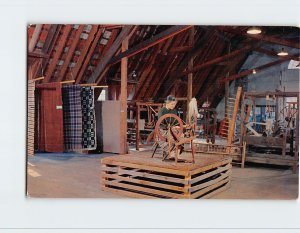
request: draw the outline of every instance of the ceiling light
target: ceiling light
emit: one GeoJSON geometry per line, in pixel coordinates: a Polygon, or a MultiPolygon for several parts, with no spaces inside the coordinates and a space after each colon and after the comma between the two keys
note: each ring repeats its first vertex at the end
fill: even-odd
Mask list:
{"type": "Polygon", "coordinates": [[[283,49],[285,48],[282,48],[280,52],[277,53],[278,56],[287,56],[288,54],[288,52],[283,49]]]}
{"type": "Polygon", "coordinates": [[[260,34],[261,33],[261,29],[257,27],[250,27],[249,29],[248,27],[247,33],[253,35],[260,34]]]}
{"type": "Polygon", "coordinates": [[[254,68],[252,72],[254,74],[256,74],[256,70],[254,68]]]}

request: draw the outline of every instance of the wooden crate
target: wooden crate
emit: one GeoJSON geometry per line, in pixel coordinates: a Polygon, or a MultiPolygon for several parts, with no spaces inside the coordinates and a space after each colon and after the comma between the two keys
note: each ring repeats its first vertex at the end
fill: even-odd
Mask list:
{"type": "Polygon", "coordinates": [[[229,157],[223,157],[211,155],[206,155],[196,156],[196,164],[188,163],[178,163],[161,161],[161,158],[149,158],[152,156],[132,155],[115,156],[107,157],[101,160],[101,186],[102,190],[137,198],[185,198],[189,199],[202,198],[208,198],[230,187],[231,173],[231,163],[232,159],[229,157]]]}

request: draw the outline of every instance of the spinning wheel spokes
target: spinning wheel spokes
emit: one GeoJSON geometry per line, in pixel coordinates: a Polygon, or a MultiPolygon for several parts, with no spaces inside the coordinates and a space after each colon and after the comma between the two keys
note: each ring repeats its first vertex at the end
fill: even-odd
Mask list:
{"type": "Polygon", "coordinates": [[[175,137],[175,139],[178,139],[179,138],[183,131],[183,123],[182,121],[177,115],[173,114],[166,114],[159,118],[155,127],[155,132],[158,137],[163,141],[168,141],[168,132],[172,132],[172,136],[174,137],[169,137],[173,142],[175,137]],[[176,130],[175,128],[176,126],[176,130]]]}

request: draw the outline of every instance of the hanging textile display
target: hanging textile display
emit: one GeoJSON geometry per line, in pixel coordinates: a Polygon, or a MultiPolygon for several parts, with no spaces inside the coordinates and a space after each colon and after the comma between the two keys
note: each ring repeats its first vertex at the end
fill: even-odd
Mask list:
{"type": "Polygon", "coordinates": [[[78,149],[82,149],[82,117],[81,94],[81,89],[80,85],[66,85],[62,87],[63,110],[64,132],[65,151],[70,151],[78,149]]]}
{"type": "Polygon", "coordinates": [[[82,148],[85,149],[92,150],[96,149],[96,124],[95,119],[94,98],[94,88],[92,87],[82,87],[81,90],[81,94],[82,114],[82,148]]]}

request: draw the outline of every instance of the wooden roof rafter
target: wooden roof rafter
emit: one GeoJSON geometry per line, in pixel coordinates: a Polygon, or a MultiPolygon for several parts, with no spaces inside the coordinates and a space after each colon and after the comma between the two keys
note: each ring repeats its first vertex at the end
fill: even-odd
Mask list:
{"type": "Polygon", "coordinates": [[[193,26],[189,25],[187,26],[173,26],[162,32],[154,36],[147,40],[146,40],[135,46],[122,53],[117,56],[113,57],[109,62],[109,64],[114,64],[118,62],[123,58],[126,57],[128,58],[159,43],[182,32],[193,26]]]}
{"type": "MultiPolygon", "coordinates": [[[[213,64],[206,69],[204,70],[199,70],[199,71],[198,75],[195,75],[195,80],[197,80],[197,81],[194,86],[193,91],[194,95],[197,95],[201,90],[202,86],[209,82],[213,77],[214,76],[210,73],[214,71],[214,69],[218,70],[218,67],[215,67],[213,64]]],[[[211,57],[217,55],[221,55],[224,50],[226,46],[226,43],[219,38],[216,38],[215,43],[211,45],[211,50],[207,49],[207,51],[212,51],[212,53],[210,55],[209,52],[206,56],[207,59],[211,59],[211,57]]]]}
{"type": "MultiPolygon", "coordinates": [[[[147,91],[147,98],[150,98],[150,96],[154,96],[156,98],[157,93],[160,89],[160,88],[163,84],[167,78],[174,64],[178,63],[183,55],[182,52],[181,54],[177,54],[176,56],[173,55],[169,56],[163,67],[157,71],[155,78],[153,81],[152,85],[150,87],[147,91]]],[[[188,33],[186,34],[179,34],[173,43],[172,47],[176,47],[184,43],[188,39],[189,35],[188,33]]],[[[161,64],[157,64],[160,66],[161,66],[161,64]]]]}
{"type": "Polygon", "coordinates": [[[39,36],[42,30],[43,25],[41,24],[37,24],[35,27],[34,31],[29,43],[28,48],[28,52],[33,52],[35,49],[35,47],[38,41],[39,36]]]}
{"type": "Polygon", "coordinates": [[[75,79],[77,82],[77,76],[82,66],[84,61],[87,57],[89,48],[91,47],[91,44],[95,38],[98,31],[98,26],[96,25],[92,25],[92,27],[87,39],[84,44],[84,46],[82,50],[80,51],[80,55],[75,65],[72,70],[68,73],[66,75],[66,80],[73,79],[75,79]]]}
{"type": "Polygon", "coordinates": [[[47,69],[45,74],[45,78],[43,81],[43,83],[47,83],[49,82],[56,67],[58,61],[61,55],[68,38],[68,36],[72,28],[72,25],[65,25],[62,36],[58,43],[58,47],[54,54],[54,55],[50,64],[49,65],[48,69],[47,69]]]}
{"type": "MultiPolygon", "coordinates": [[[[206,44],[208,44],[214,36],[214,35],[213,31],[211,27],[207,28],[206,28],[203,36],[196,41],[195,42],[194,49],[185,55],[182,61],[178,67],[177,66],[177,70],[171,73],[172,76],[176,76],[179,72],[180,73],[184,72],[185,68],[186,70],[188,65],[189,60],[193,57],[195,59],[198,54],[202,54],[206,47],[206,44]]],[[[195,60],[194,63],[195,65],[195,60]]]]}
{"type": "Polygon", "coordinates": [[[122,30],[118,36],[105,54],[105,56],[102,56],[102,57],[99,63],[91,76],[88,78],[87,83],[90,83],[95,81],[98,83],[102,80],[98,78],[104,70],[108,64],[110,60],[120,47],[122,42],[128,35],[132,29],[134,27],[127,25],[125,26],[124,26],[122,30]]]}
{"type": "Polygon", "coordinates": [[[256,73],[257,72],[270,67],[276,65],[280,64],[288,60],[297,58],[298,56],[299,58],[299,54],[294,54],[292,55],[283,57],[275,61],[265,64],[261,66],[252,68],[253,69],[246,70],[240,73],[233,75],[232,75],[228,77],[224,77],[222,80],[224,82],[226,81],[230,81],[241,78],[248,75],[252,74],[254,69],[255,69],[256,73]]]}
{"type": "MultiPolygon", "coordinates": [[[[213,51],[209,51],[209,49],[207,49],[200,54],[202,55],[195,58],[193,55],[196,53],[189,53],[183,57],[178,66],[174,66],[175,70],[173,68],[170,72],[168,79],[165,81],[164,86],[163,96],[167,96],[170,92],[171,89],[168,87],[168,83],[174,82],[176,73],[175,69],[176,70],[182,70],[188,67],[186,61],[192,57],[194,57],[194,64],[199,62],[203,62],[206,58],[208,56],[213,53],[215,52],[213,51]]],[[[216,42],[217,41],[212,38],[213,34],[210,34],[210,37],[206,37],[209,35],[208,34],[207,32],[203,37],[201,37],[200,41],[207,43],[204,45],[208,48],[216,49],[215,48],[216,42]]],[[[193,92],[195,95],[195,90],[194,90],[197,85],[197,82],[193,82],[193,92]]],[[[194,73],[193,80],[197,80],[198,74],[197,72],[195,75],[194,73]]],[[[186,90],[182,90],[181,96],[185,96],[183,95],[186,94],[186,90]]],[[[196,49],[198,53],[200,51],[196,49]]]]}
{"type": "MultiPolygon", "coordinates": [[[[101,60],[106,54],[109,49],[112,45],[116,39],[119,33],[119,29],[113,29],[106,45],[103,45],[99,46],[98,53],[100,57],[100,59],[97,59],[98,63],[97,61],[96,67],[98,66],[101,60]]],[[[112,67],[108,65],[107,65],[102,72],[98,78],[99,82],[96,81],[98,80],[95,80],[95,82],[100,83],[102,82],[103,78],[112,67]]],[[[116,53],[118,53],[121,51],[121,47],[117,49],[116,53]]],[[[118,68],[120,68],[119,66],[118,68]]]]}
{"type": "Polygon", "coordinates": [[[147,60],[145,61],[143,66],[141,67],[141,71],[142,71],[140,75],[136,90],[136,93],[135,93],[133,98],[135,99],[139,99],[139,97],[141,90],[144,85],[144,83],[150,72],[153,65],[154,65],[156,57],[157,57],[161,48],[163,44],[162,43],[153,47],[153,53],[152,51],[153,56],[149,56],[147,60]]]}
{"type": "MultiPolygon", "coordinates": [[[[100,37],[105,30],[105,28],[99,28],[97,31],[95,36],[93,37],[95,38],[90,37],[90,38],[92,41],[92,43],[84,59],[85,60],[81,62],[83,63],[80,67],[79,65],[75,66],[74,71],[74,77],[76,81],[75,83],[77,84],[81,82],[82,78],[83,78],[84,72],[90,61],[99,41],[100,37]]],[[[80,59],[79,64],[81,61],[80,59]]]]}
{"type": "Polygon", "coordinates": [[[253,35],[242,32],[239,30],[234,29],[227,27],[217,27],[217,30],[230,33],[233,34],[242,35],[240,36],[248,37],[255,40],[264,41],[269,43],[281,45],[289,47],[294,48],[300,49],[300,45],[299,41],[294,42],[286,39],[278,38],[262,34],[253,35]]]}
{"type": "Polygon", "coordinates": [[[71,45],[67,52],[67,55],[61,68],[58,74],[57,81],[62,81],[73,56],[74,53],[78,43],[80,39],[80,37],[84,29],[85,25],[80,25],[76,32],[71,45]]]}
{"type": "MultiPolygon", "coordinates": [[[[257,49],[253,49],[256,51],[260,53],[261,53],[274,57],[278,57],[278,56],[277,52],[269,50],[262,48],[255,48],[257,49]]],[[[299,62],[300,58],[299,57],[295,57],[294,60],[298,60],[299,62]]]]}
{"type": "MultiPolygon", "coordinates": [[[[210,66],[221,62],[232,58],[240,54],[241,53],[246,53],[254,48],[256,46],[250,45],[248,45],[240,49],[234,51],[225,55],[223,55],[221,56],[208,61],[202,64],[194,66],[192,70],[189,70],[185,71],[177,76],[178,77],[187,75],[189,73],[194,72],[199,70],[204,69],[210,66]]],[[[257,46],[261,45],[259,44],[255,45],[257,46]]]]}

